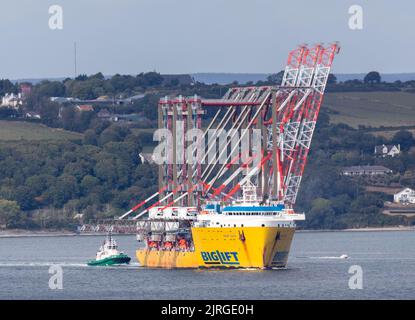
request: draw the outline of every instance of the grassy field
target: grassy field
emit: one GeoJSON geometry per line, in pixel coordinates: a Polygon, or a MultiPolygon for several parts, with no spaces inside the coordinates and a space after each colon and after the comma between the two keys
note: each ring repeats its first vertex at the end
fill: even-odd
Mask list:
{"type": "Polygon", "coordinates": [[[358,127],[358,125],[363,125],[375,127],[386,126],[406,126],[415,125],[415,94],[402,92],[348,92],[344,93],[327,93],[324,98],[323,107],[327,108],[335,113],[330,114],[331,121],[335,123],[343,122],[353,127],[358,127]]]}
{"type": "Polygon", "coordinates": [[[0,121],[0,141],[4,141],[29,140],[70,140],[82,138],[82,134],[67,131],[60,129],[50,128],[41,124],[35,123],[12,121],[0,121]]]}
{"type": "MultiPolygon", "coordinates": [[[[388,139],[390,139],[400,130],[391,130],[391,129],[389,130],[376,131],[370,132],[370,133],[376,136],[380,136],[384,137],[388,139]]],[[[415,136],[415,129],[405,129],[405,131],[409,131],[410,132],[415,136]]]]}
{"type": "Polygon", "coordinates": [[[381,192],[386,194],[393,195],[399,192],[404,188],[400,187],[391,187],[373,186],[366,186],[365,189],[366,191],[371,192],[381,192]]]}
{"type": "Polygon", "coordinates": [[[133,128],[131,129],[132,133],[137,134],[141,133],[139,132],[155,133],[153,132],[157,129],[155,128],[133,128]]]}

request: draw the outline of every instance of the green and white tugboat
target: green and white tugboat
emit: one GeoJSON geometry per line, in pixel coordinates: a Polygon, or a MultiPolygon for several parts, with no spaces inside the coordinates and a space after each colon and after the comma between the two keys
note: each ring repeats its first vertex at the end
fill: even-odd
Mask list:
{"type": "Polygon", "coordinates": [[[118,251],[118,246],[115,240],[112,236],[111,232],[109,232],[103,244],[98,251],[96,255],[96,259],[88,261],[88,266],[106,266],[124,264],[129,264],[131,258],[127,255],[120,251],[118,251]]]}

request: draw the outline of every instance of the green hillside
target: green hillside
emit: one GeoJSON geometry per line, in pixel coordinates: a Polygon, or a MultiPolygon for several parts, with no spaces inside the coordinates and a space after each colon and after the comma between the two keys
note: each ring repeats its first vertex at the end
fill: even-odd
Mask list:
{"type": "Polygon", "coordinates": [[[41,124],[35,123],[24,122],[16,121],[5,121],[0,120],[0,141],[32,140],[71,140],[78,139],[82,138],[82,134],[66,131],[62,129],[56,128],[51,128],[41,124]]]}
{"type": "Polygon", "coordinates": [[[410,126],[415,125],[415,94],[412,93],[400,92],[340,92],[338,93],[327,93],[325,96],[323,106],[329,110],[330,114],[330,118],[333,123],[345,123],[353,127],[357,127],[361,125],[376,127],[385,126],[410,126]]]}

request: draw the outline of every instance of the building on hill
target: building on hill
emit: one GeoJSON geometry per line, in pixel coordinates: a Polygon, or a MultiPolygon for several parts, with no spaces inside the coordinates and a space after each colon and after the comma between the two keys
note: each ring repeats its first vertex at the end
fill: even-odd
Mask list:
{"type": "Polygon", "coordinates": [[[20,86],[20,92],[22,96],[22,97],[26,98],[27,97],[31,94],[32,90],[32,84],[30,83],[21,83],[20,86]]]}
{"type": "Polygon", "coordinates": [[[394,201],[395,203],[408,204],[415,204],[415,190],[414,190],[410,188],[406,188],[395,194],[394,195],[394,201]]]}
{"type": "Polygon", "coordinates": [[[401,150],[400,148],[400,144],[396,145],[386,145],[385,144],[381,145],[375,146],[375,150],[374,152],[375,156],[382,157],[394,157],[400,154],[401,150]]]}
{"type": "Polygon", "coordinates": [[[97,117],[100,119],[106,120],[111,118],[112,114],[106,109],[102,109],[97,113],[97,117]]]}
{"type": "Polygon", "coordinates": [[[1,107],[5,107],[10,108],[19,109],[20,107],[23,103],[22,95],[20,93],[16,95],[17,94],[11,93],[6,93],[4,97],[2,97],[1,106],[1,107]]]}
{"type": "Polygon", "coordinates": [[[113,106],[118,105],[131,104],[138,100],[142,99],[147,95],[144,93],[142,94],[138,94],[131,96],[127,98],[118,98],[107,96],[108,95],[100,96],[96,99],[92,99],[82,100],[77,98],[71,97],[51,97],[49,101],[55,102],[61,104],[65,104],[70,103],[82,105],[111,105],[113,106]]]}
{"type": "Polygon", "coordinates": [[[40,114],[33,111],[30,111],[25,113],[25,117],[29,119],[41,119],[41,115],[40,114]]]}
{"type": "Polygon", "coordinates": [[[366,165],[364,166],[356,166],[346,167],[342,169],[342,174],[347,176],[366,175],[380,175],[391,174],[392,172],[393,171],[383,166],[375,165],[374,166],[366,165]]]}
{"type": "Polygon", "coordinates": [[[123,99],[122,101],[126,104],[128,103],[132,103],[138,100],[142,99],[147,95],[145,94],[136,94],[138,95],[134,95],[128,98],[123,99]]]}
{"type": "Polygon", "coordinates": [[[78,105],[76,106],[76,110],[80,111],[81,112],[85,112],[94,111],[94,109],[92,105],[88,105],[86,104],[84,105],[78,105]]]}
{"type": "Polygon", "coordinates": [[[101,109],[97,114],[98,119],[107,121],[123,123],[137,123],[142,122],[146,123],[150,120],[144,116],[145,115],[135,113],[127,114],[116,114],[112,113],[106,109],[101,109]]]}
{"type": "Polygon", "coordinates": [[[80,100],[70,97],[50,97],[50,101],[61,104],[77,102],[80,100]]]}
{"type": "Polygon", "coordinates": [[[108,95],[103,95],[98,97],[94,100],[101,101],[111,100],[111,99],[108,95]]]}
{"type": "Polygon", "coordinates": [[[152,153],[139,153],[139,157],[141,161],[141,163],[157,164],[156,163],[152,153]]]}
{"type": "Polygon", "coordinates": [[[97,114],[98,119],[108,121],[114,122],[118,122],[119,120],[119,115],[115,114],[114,114],[110,112],[106,109],[101,109],[97,114]]]}

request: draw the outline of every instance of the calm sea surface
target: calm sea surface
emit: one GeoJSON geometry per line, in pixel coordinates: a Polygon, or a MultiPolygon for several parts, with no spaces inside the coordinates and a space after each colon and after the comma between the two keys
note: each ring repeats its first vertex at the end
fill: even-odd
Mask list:
{"type": "Polygon", "coordinates": [[[296,233],[291,252],[287,269],[263,271],[243,270],[223,271],[189,270],[152,270],[141,268],[136,261],[134,254],[137,244],[134,236],[116,236],[121,249],[133,258],[133,263],[128,266],[116,267],[89,267],[84,263],[93,256],[103,240],[102,236],[34,237],[14,238],[0,238],[0,299],[399,299],[415,299],[415,231],[401,231],[399,232],[326,232],[296,233]],[[61,264],[63,271],[63,290],[49,290],[49,267],[53,264],[61,264]],[[351,265],[360,265],[363,271],[363,290],[350,290],[348,284],[351,276],[348,272],[351,265]],[[341,254],[347,254],[350,259],[338,259],[341,254]]]}

